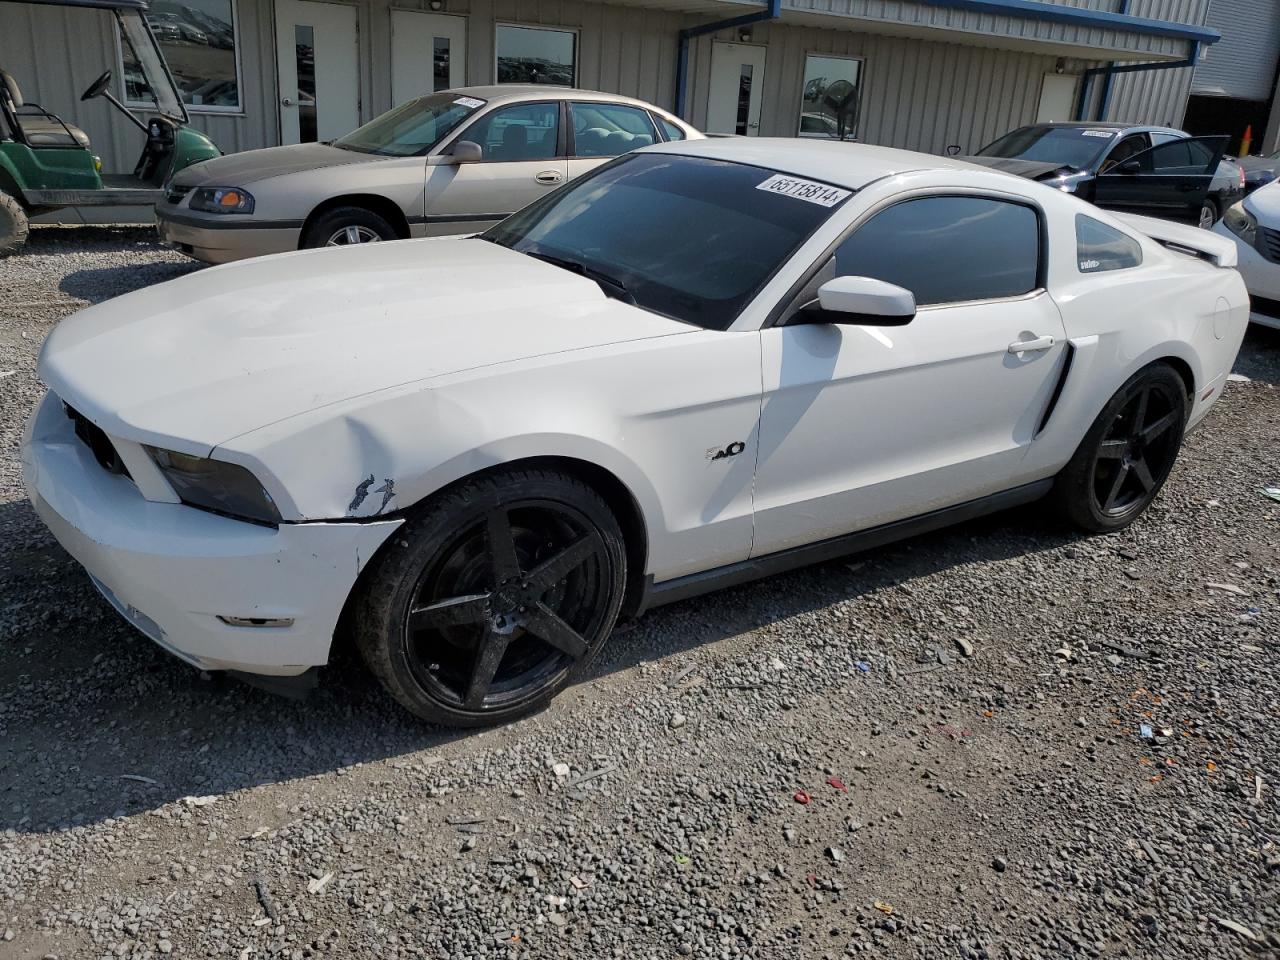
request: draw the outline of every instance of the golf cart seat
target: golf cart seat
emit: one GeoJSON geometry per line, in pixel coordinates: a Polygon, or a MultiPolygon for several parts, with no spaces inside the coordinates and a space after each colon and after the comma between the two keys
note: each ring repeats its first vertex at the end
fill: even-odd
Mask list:
{"type": "Polygon", "coordinates": [[[0,67],[0,99],[4,100],[21,128],[21,132],[30,146],[49,146],[90,147],[90,139],[82,129],[63,121],[34,104],[26,104],[14,77],[0,67]]]}

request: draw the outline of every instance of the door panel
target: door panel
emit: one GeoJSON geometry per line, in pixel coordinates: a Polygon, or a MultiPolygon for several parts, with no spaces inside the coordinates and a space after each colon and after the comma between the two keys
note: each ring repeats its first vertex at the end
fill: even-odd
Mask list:
{"type": "Polygon", "coordinates": [[[759,134],[760,116],[765,79],[766,47],[757,45],[737,43],[714,42],[712,47],[711,70],[706,132],[754,136],[759,134]]]}
{"type": "Polygon", "coordinates": [[[1068,74],[1049,73],[1044,75],[1041,89],[1036,122],[1040,123],[1071,120],[1074,110],[1078,77],[1068,74]]]}
{"type": "Polygon", "coordinates": [[[764,393],[756,484],[755,557],[971,500],[1027,481],[1020,470],[1064,362],[1064,332],[1057,307],[1046,293],[1021,299],[925,308],[905,327],[885,327],[819,324],[777,327],[762,331],[764,393]],[[1011,354],[1009,345],[1052,336],[1050,348],[1011,354]]]}
{"type": "Polygon", "coordinates": [[[1134,156],[1097,177],[1094,186],[1093,202],[1102,207],[1152,216],[1196,222],[1200,208],[1208,194],[1229,138],[1224,136],[1179,139],[1161,144],[1134,156]]]}
{"type": "Polygon", "coordinates": [[[392,9],[391,14],[392,40],[392,105],[398,105],[410,99],[450,88],[465,86],[466,19],[462,17],[406,10],[392,9]]]}
{"type": "Polygon", "coordinates": [[[346,134],[359,125],[359,75],[356,8],[348,5],[307,0],[276,0],[278,87],[282,144],[330,140],[346,134]]]}

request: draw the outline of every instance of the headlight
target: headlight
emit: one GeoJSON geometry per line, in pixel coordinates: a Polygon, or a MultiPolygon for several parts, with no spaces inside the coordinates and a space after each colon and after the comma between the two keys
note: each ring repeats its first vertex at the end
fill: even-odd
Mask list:
{"type": "Polygon", "coordinates": [[[1223,222],[1227,228],[1251,246],[1255,244],[1256,239],[1257,221],[1251,214],[1246,211],[1242,203],[1236,203],[1229,208],[1223,218],[1223,222]]]}
{"type": "Polygon", "coordinates": [[[223,187],[199,187],[192,192],[190,203],[191,209],[214,213],[241,214],[254,212],[254,199],[251,194],[239,188],[223,187]]]}
{"type": "Polygon", "coordinates": [[[249,470],[227,462],[193,456],[147,446],[147,451],[184,504],[252,522],[275,525],[282,519],[270,496],[249,470]]]}

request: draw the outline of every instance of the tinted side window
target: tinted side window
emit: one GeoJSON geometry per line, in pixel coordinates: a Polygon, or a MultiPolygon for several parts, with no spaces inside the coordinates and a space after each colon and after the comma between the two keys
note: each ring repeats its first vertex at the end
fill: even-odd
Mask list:
{"type": "Polygon", "coordinates": [[[919,305],[1001,298],[1025,294],[1036,289],[1040,251],[1039,220],[1035,210],[1019,204],[985,198],[956,196],[923,198],[901,202],[877,214],[847,238],[834,255],[837,275],[869,276],[891,282],[912,291],[919,305]]]}
{"type": "Polygon", "coordinates": [[[607,157],[616,156],[655,142],[655,131],[647,111],[624,105],[604,103],[573,103],[571,107],[575,137],[575,155],[581,157],[607,157]]]}
{"type": "Polygon", "coordinates": [[[1142,248],[1136,240],[1101,222],[1083,215],[1076,215],[1077,263],[1080,273],[1091,273],[1122,269],[1139,266],[1142,262],[1142,248]]]}
{"type": "Polygon", "coordinates": [[[1152,173],[1168,175],[1185,175],[1204,174],[1210,172],[1208,168],[1213,158],[1213,151],[1201,141],[1192,139],[1179,139],[1154,148],[1139,157],[1144,173],[1152,173]]]}
{"type": "Polygon", "coordinates": [[[460,135],[460,139],[473,141],[481,145],[486,161],[521,161],[550,159],[556,157],[559,108],[558,103],[526,103],[498,109],[480,118],[460,135]]]}
{"type": "Polygon", "coordinates": [[[1116,145],[1104,161],[1101,167],[1101,172],[1106,172],[1128,159],[1139,154],[1148,149],[1149,143],[1146,134],[1138,134],[1126,138],[1116,145]]]}
{"type": "Polygon", "coordinates": [[[667,141],[680,141],[686,139],[686,134],[680,127],[659,115],[654,115],[660,126],[667,141]]]}

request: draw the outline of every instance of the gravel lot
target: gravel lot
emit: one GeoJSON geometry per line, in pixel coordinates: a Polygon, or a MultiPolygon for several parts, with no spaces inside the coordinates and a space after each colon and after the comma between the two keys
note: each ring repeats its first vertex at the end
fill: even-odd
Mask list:
{"type": "Polygon", "coordinates": [[[1280,333],[1253,329],[1225,399],[1191,438],[1161,499],[1125,534],[1084,539],[1053,527],[1033,508],[656,612],[614,639],[594,674],[533,719],[487,732],[461,734],[424,727],[396,708],[344,653],[308,702],[296,703],[194,672],[127,628],[37,521],[22,493],[17,452],[24,418],[41,390],[32,371],[43,336],[77,307],[194,270],[139,229],[35,228],[28,251],[0,269],[0,960],[31,957],[751,957],[1223,957],[1280,955],[1280,837],[1275,789],[1280,788],[1280,506],[1258,493],[1280,477],[1280,333]]]}

